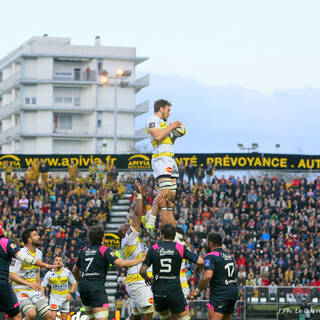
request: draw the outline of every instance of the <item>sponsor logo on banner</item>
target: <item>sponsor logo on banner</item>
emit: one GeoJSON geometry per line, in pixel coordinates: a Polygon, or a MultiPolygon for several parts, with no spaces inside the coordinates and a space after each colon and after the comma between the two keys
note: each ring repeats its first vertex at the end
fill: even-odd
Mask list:
{"type": "Polygon", "coordinates": [[[21,162],[19,157],[15,155],[4,155],[0,157],[0,168],[5,168],[5,164],[8,160],[9,165],[10,165],[14,168],[21,168],[21,162]]]}
{"type": "Polygon", "coordinates": [[[128,169],[151,169],[150,158],[146,155],[140,154],[136,154],[138,155],[134,155],[128,158],[128,169]]]}
{"type": "Polygon", "coordinates": [[[115,233],[105,233],[105,246],[110,247],[117,248],[121,247],[121,239],[119,235],[115,233]]]}

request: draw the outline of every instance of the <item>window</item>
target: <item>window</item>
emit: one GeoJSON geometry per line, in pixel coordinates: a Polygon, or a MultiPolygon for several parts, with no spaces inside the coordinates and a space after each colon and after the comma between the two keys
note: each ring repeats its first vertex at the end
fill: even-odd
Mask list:
{"type": "Polygon", "coordinates": [[[30,99],[31,98],[27,97],[25,99],[25,104],[30,104],[30,99]]]}
{"type": "Polygon", "coordinates": [[[54,118],[54,125],[55,129],[70,130],[72,130],[72,115],[63,115],[59,114],[61,115],[55,115],[54,118]]]}
{"type": "Polygon", "coordinates": [[[32,97],[31,102],[32,104],[36,104],[36,97],[32,97]]]}
{"type": "Polygon", "coordinates": [[[55,103],[62,103],[63,101],[63,97],[55,97],[55,103]]]}
{"type": "Polygon", "coordinates": [[[97,120],[97,128],[101,128],[102,121],[101,120],[97,120]]]}
{"type": "Polygon", "coordinates": [[[72,103],[72,99],[73,101],[72,97],[64,97],[63,100],[63,102],[68,103],[72,103]]]}
{"type": "Polygon", "coordinates": [[[74,106],[80,106],[80,97],[75,97],[74,100],[74,106]]]}

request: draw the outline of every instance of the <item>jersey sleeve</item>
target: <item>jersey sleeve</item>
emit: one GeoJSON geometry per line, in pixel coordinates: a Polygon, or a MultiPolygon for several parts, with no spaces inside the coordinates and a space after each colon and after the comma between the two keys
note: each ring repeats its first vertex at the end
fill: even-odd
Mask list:
{"type": "Polygon", "coordinates": [[[107,263],[112,264],[113,264],[116,259],[118,259],[118,258],[115,253],[114,251],[109,248],[108,247],[104,253],[104,258],[107,263]]]}
{"type": "Polygon", "coordinates": [[[77,258],[75,263],[78,268],[80,269],[81,267],[81,257],[82,251],[78,256],[78,258],[77,258]]]}
{"type": "Polygon", "coordinates": [[[145,266],[150,267],[152,265],[152,261],[153,251],[154,251],[152,247],[150,247],[147,253],[145,261],[143,263],[145,266]]]}
{"type": "Polygon", "coordinates": [[[9,272],[18,273],[19,273],[20,270],[22,265],[22,261],[19,260],[14,258],[11,260],[10,269],[9,267],[9,272]]]}
{"type": "Polygon", "coordinates": [[[146,125],[146,130],[149,131],[154,128],[160,128],[160,123],[159,119],[156,118],[156,117],[152,117],[148,119],[146,125]]]}
{"type": "Polygon", "coordinates": [[[198,260],[198,255],[197,255],[189,250],[188,250],[187,246],[184,246],[184,258],[185,258],[194,263],[196,263],[198,260]]]}
{"type": "Polygon", "coordinates": [[[41,283],[42,288],[43,287],[47,287],[49,282],[49,278],[50,272],[49,270],[45,275],[41,283]]]}
{"type": "Polygon", "coordinates": [[[210,270],[214,271],[215,267],[215,261],[213,257],[206,256],[204,260],[204,269],[206,270],[210,270]]]}
{"type": "Polygon", "coordinates": [[[68,271],[68,275],[70,284],[73,285],[76,281],[71,271],[69,269],[68,271]]]}
{"type": "Polygon", "coordinates": [[[15,255],[20,249],[16,244],[9,240],[8,241],[7,246],[7,250],[9,258],[13,258],[15,255]]]}
{"type": "Polygon", "coordinates": [[[137,245],[138,241],[139,232],[138,232],[131,226],[130,226],[126,233],[126,234],[121,244],[122,250],[126,247],[128,246],[132,246],[137,245]]]}

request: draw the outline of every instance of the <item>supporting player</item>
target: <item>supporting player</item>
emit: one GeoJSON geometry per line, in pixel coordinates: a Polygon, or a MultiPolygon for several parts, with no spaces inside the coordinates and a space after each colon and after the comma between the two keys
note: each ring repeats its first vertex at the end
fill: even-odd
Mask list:
{"type": "Polygon", "coordinates": [[[83,248],[73,269],[73,273],[76,279],[79,283],[80,298],[84,306],[89,319],[93,319],[108,320],[108,297],[107,297],[104,284],[110,262],[120,267],[131,267],[142,263],[145,259],[145,255],[142,255],[141,258],[133,260],[125,260],[117,257],[115,253],[111,249],[104,246],[104,230],[102,226],[98,225],[90,228],[88,235],[90,245],[83,248]]]}
{"type": "MultiPolygon", "coordinates": [[[[152,166],[154,177],[157,179],[161,195],[170,200],[174,200],[177,186],[176,181],[179,175],[178,168],[174,156],[173,144],[176,138],[171,136],[171,132],[175,129],[181,126],[181,122],[175,121],[168,126],[166,121],[170,115],[171,103],[165,100],[161,99],[154,102],[154,115],[148,118],[146,124],[146,131],[150,138],[153,147],[152,166]]],[[[151,235],[154,233],[154,227],[158,210],[157,203],[154,203],[152,212],[147,221],[146,227],[151,235]]]]}
{"type": "MultiPolygon", "coordinates": [[[[19,301],[21,311],[25,314],[25,320],[31,320],[36,318],[37,313],[43,318],[47,320],[53,320],[54,316],[50,309],[44,296],[38,291],[40,288],[40,271],[39,266],[31,264],[26,260],[23,262],[17,259],[12,259],[10,270],[10,278],[13,282],[13,289],[19,301]]],[[[25,245],[21,250],[21,253],[29,259],[38,260],[42,260],[42,252],[37,248],[40,244],[40,237],[35,228],[29,228],[23,232],[22,239],[25,245]]]]}
{"type": "Polygon", "coordinates": [[[210,284],[210,299],[208,305],[208,320],[231,320],[235,304],[238,298],[238,291],[236,275],[237,275],[236,264],[231,254],[228,252],[222,249],[222,238],[220,234],[216,233],[210,233],[207,238],[208,249],[209,253],[205,257],[205,271],[199,283],[198,288],[191,294],[191,298],[196,296],[210,284]]]}
{"type": "Polygon", "coordinates": [[[21,320],[22,318],[19,308],[19,303],[16,296],[13,291],[11,284],[9,282],[9,268],[12,257],[24,263],[26,263],[39,266],[39,267],[50,268],[54,267],[53,265],[47,264],[39,260],[35,260],[35,258],[27,254],[19,248],[12,242],[8,238],[3,237],[2,228],[2,224],[0,224],[0,311],[5,312],[11,319],[16,320],[21,320]]]}
{"type": "MultiPolygon", "coordinates": [[[[144,214],[146,205],[145,191],[145,186],[141,186],[136,180],[135,187],[138,191],[134,213],[131,225],[127,224],[124,224],[119,227],[119,233],[122,239],[121,246],[125,259],[130,260],[139,258],[143,252],[148,251],[143,241],[140,237],[141,218],[144,214]]],[[[139,272],[141,264],[128,268],[126,280],[126,288],[131,301],[132,313],[131,320],[152,320],[154,310],[153,305],[153,295],[150,287],[146,285],[144,279],[140,276],[139,272]]],[[[152,276],[151,271],[148,275],[152,276]]]]}
{"type": "Polygon", "coordinates": [[[188,305],[182,290],[180,280],[180,272],[182,260],[185,258],[199,265],[204,265],[204,260],[187,249],[187,247],[174,241],[176,234],[176,228],[169,224],[167,224],[161,227],[161,241],[158,242],[149,249],[146,259],[141,268],[140,271],[141,276],[145,279],[146,283],[152,285],[152,289],[154,296],[154,300],[156,311],[158,311],[160,315],[160,319],[169,319],[172,314],[176,315],[178,320],[190,320],[188,305]],[[150,278],[147,273],[147,269],[152,265],[153,267],[153,278],[150,278]]]}
{"type": "Polygon", "coordinates": [[[41,290],[44,296],[45,294],[45,288],[50,284],[51,290],[49,300],[49,304],[55,320],[58,311],[60,311],[61,317],[62,320],[67,320],[70,309],[70,301],[72,298],[72,294],[76,291],[77,284],[71,271],[64,267],[63,266],[63,261],[61,256],[57,255],[54,259],[54,264],[57,266],[52,271],[48,271],[45,276],[41,284],[41,290]]]}

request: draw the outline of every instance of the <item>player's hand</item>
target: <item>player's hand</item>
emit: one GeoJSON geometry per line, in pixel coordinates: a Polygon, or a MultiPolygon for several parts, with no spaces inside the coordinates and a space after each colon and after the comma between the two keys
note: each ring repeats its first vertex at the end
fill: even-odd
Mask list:
{"type": "Polygon", "coordinates": [[[68,301],[71,301],[72,299],[72,295],[69,293],[66,297],[67,302],[68,301]]]}
{"type": "Polygon", "coordinates": [[[35,282],[36,283],[29,283],[28,286],[33,289],[37,291],[39,291],[41,287],[39,283],[35,282]]]}
{"type": "Polygon", "coordinates": [[[166,198],[162,195],[160,193],[156,196],[155,200],[160,208],[166,207],[166,198]]]}
{"type": "Polygon", "coordinates": [[[173,208],[174,206],[174,205],[170,200],[166,200],[166,207],[169,208],[173,208]]]}
{"type": "Polygon", "coordinates": [[[134,185],[134,186],[138,193],[142,193],[141,190],[141,186],[138,180],[136,179],[135,178],[134,185]]]}
{"type": "Polygon", "coordinates": [[[171,122],[169,126],[170,129],[173,130],[181,126],[183,124],[179,121],[173,121],[175,122],[171,122]]]}
{"type": "Polygon", "coordinates": [[[148,277],[148,279],[145,279],[145,283],[149,286],[152,286],[153,278],[152,277],[148,277]]]}
{"type": "Polygon", "coordinates": [[[143,252],[140,259],[142,263],[143,262],[144,262],[146,258],[147,253],[145,251],[144,254],[143,252]]]}
{"type": "Polygon", "coordinates": [[[46,268],[48,269],[59,268],[59,266],[57,265],[47,264],[46,268]]]}

